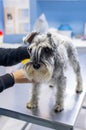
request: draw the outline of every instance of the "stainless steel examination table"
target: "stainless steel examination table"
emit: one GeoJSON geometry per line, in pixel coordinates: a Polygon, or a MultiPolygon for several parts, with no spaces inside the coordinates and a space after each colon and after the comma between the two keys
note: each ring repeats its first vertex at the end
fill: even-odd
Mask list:
{"type": "Polygon", "coordinates": [[[28,91],[31,87],[31,84],[22,84],[22,87],[21,84],[18,84],[13,87],[6,90],[2,93],[0,95],[0,115],[4,115],[7,116],[21,120],[23,120],[32,123],[36,124],[50,128],[52,128],[58,130],[72,130],[74,127],[77,117],[82,106],[83,100],[85,96],[85,93],[83,92],[80,94],[76,94],[75,91],[71,92],[69,92],[69,91],[65,93],[65,107],[64,111],[57,113],[56,114],[53,110],[54,102],[54,93],[55,91],[47,87],[47,89],[45,92],[45,85],[40,92],[41,93],[39,97],[39,103],[38,108],[31,110],[30,110],[26,108],[26,104],[28,101],[29,96],[30,96],[28,91]]]}

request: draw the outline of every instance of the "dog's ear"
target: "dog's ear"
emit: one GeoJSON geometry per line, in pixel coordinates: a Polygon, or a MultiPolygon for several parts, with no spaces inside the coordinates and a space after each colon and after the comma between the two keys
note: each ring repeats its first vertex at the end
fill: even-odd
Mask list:
{"type": "Polygon", "coordinates": [[[33,32],[31,33],[24,38],[23,37],[23,42],[26,43],[32,44],[31,43],[34,38],[38,33],[37,32],[33,32]]]}
{"type": "Polygon", "coordinates": [[[52,34],[51,33],[47,33],[47,36],[49,40],[50,45],[51,45],[55,52],[56,48],[56,45],[52,37],[52,34]]]}

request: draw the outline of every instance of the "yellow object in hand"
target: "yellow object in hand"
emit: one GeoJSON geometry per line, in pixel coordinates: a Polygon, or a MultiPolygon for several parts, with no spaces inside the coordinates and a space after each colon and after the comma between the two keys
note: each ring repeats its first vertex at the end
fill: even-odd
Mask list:
{"type": "Polygon", "coordinates": [[[29,59],[25,59],[20,63],[25,64],[31,60],[29,59]]]}

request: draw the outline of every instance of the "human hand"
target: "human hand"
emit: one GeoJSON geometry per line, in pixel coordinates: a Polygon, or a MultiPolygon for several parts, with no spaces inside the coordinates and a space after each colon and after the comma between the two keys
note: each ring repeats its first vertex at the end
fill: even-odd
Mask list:
{"type": "Polygon", "coordinates": [[[15,83],[34,83],[34,80],[31,81],[25,77],[25,75],[23,69],[19,69],[21,70],[18,70],[12,73],[14,77],[15,83]]]}

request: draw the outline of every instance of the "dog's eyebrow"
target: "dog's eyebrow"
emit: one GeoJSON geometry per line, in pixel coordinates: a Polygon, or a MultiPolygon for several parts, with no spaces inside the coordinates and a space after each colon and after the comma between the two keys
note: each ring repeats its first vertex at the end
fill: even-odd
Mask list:
{"type": "MultiPolygon", "coordinates": [[[[43,43],[39,42],[41,43],[37,46],[40,47],[46,47],[46,46],[45,42],[41,42],[43,43]]],[[[48,42],[47,47],[51,48],[51,46],[48,42]]]]}

